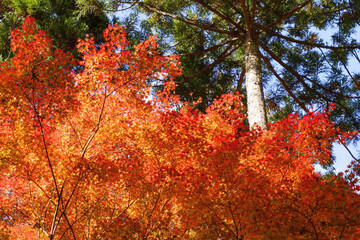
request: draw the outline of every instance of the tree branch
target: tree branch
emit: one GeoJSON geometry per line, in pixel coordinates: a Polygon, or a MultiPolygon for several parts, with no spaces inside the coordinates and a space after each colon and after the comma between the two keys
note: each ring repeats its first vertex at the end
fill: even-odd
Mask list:
{"type": "Polygon", "coordinates": [[[65,230],[61,236],[60,236],[59,240],[60,240],[64,237],[66,232],[70,229],[72,229],[73,226],[82,218],[96,205],[98,204],[100,200],[104,197],[106,192],[104,192],[100,198],[96,200],[96,202],[91,205],[88,209],[86,209],[82,215],[77,218],[79,219],[77,219],[71,224],[71,228],[69,227],[66,229],[65,230]]]}
{"type": "Polygon", "coordinates": [[[105,232],[115,223],[116,219],[117,219],[122,216],[122,214],[130,208],[137,200],[136,198],[135,200],[134,200],[128,204],[128,206],[122,211],[113,219],[112,223],[111,223],[105,228],[101,234],[101,236],[97,239],[100,240],[104,237],[105,232]]]}
{"type": "Polygon", "coordinates": [[[236,41],[237,40],[239,40],[239,38],[233,38],[227,41],[223,42],[222,42],[212,47],[202,50],[194,52],[182,54],[178,55],[180,56],[188,56],[204,53],[208,52],[220,47],[229,43],[232,43],[236,41]]]}
{"type": "Polygon", "coordinates": [[[242,68],[240,76],[236,90],[238,93],[240,90],[241,86],[244,81],[245,77],[244,79],[246,71],[245,66],[243,67],[242,68]]]}
{"type": "Polygon", "coordinates": [[[337,56],[339,60],[342,64],[348,74],[353,81],[356,82],[354,78],[349,70],[347,66],[343,60],[340,56],[338,52],[336,51],[334,51],[337,56]]]}
{"type": "Polygon", "coordinates": [[[235,234],[234,231],[229,227],[231,226],[227,226],[229,225],[225,223],[227,222],[224,222],[220,216],[208,205],[205,206],[211,211],[209,212],[211,212],[217,217],[221,224],[223,224],[228,231],[235,237],[236,240],[237,238],[236,232],[235,234]]]}
{"type": "Polygon", "coordinates": [[[255,26],[255,17],[257,5],[257,0],[253,0],[252,8],[251,11],[252,9],[251,20],[251,25],[254,26],[255,26]]]}
{"type": "Polygon", "coordinates": [[[198,3],[205,8],[206,8],[220,17],[224,20],[227,21],[227,22],[232,24],[232,25],[240,30],[242,29],[243,30],[241,26],[239,25],[234,21],[232,19],[225,16],[218,11],[207,4],[206,5],[203,1],[199,0],[193,0],[198,3]]]}
{"type": "MultiPolygon", "coordinates": [[[[314,81],[307,77],[303,77],[310,81],[314,84],[326,91],[332,94],[337,95],[344,98],[352,98],[356,99],[360,98],[360,97],[344,95],[341,93],[336,92],[331,90],[330,88],[326,88],[324,87],[320,84],[315,81],[314,81]]],[[[336,70],[327,59],[323,51],[319,48],[320,51],[325,59],[325,60],[328,64],[333,70],[336,70]]],[[[353,79],[354,81],[356,80],[354,79],[353,79]]]]}
{"type": "Polygon", "coordinates": [[[192,76],[186,79],[179,83],[182,84],[198,76],[204,72],[208,69],[213,67],[219,63],[228,56],[230,55],[244,43],[242,42],[238,44],[231,50],[232,51],[226,52],[231,48],[232,44],[227,47],[223,53],[223,55],[216,60],[216,61],[209,65],[208,65],[200,71],[192,76]]]}
{"type": "MultiPolygon", "coordinates": [[[[74,188],[73,189],[70,195],[65,204],[65,207],[64,205],[62,206],[63,208],[61,215],[59,216],[59,220],[63,214],[68,225],[70,230],[72,233],[74,240],[76,240],[76,236],[74,231],[72,227],[72,223],[71,225],[70,222],[66,214],[67,213],[65,213],[69,203],[70,203],[71,199],[75,192],[80,182],[80,180],[82,177],[80,172],[80,176],[79,176],[74,188]]],[[[60,202],[63,204],[63,201],[60,202]]]]}
{"type": "Polygon", "coordinates": [[[238,239],[238,238],[240,234],[239,229],[234,213],[234,209],[232,208],[231,201],[232,200],[229,196],[228,191],[226,191],[226,187],[224,185],[222,186],[224,193],[225,191],[226,196],[228,201],[227,202],[228,207],[230,210],[231,215],[234,227],[235,227],[236,238],[238,239]]]}
{"type": "Polygon", "coordinates": [[[307,41],[299,40],[277,33],[269,29],[265,31],[270,34],[286,40],[289,41],[300,44],[309,46],[321,48],[334,50],[339,49],[359,49],[360,47],[360,46],[328,46],[320,44],[312,43],[307,41]]]}
{"type": "Polygon", "coordinates": [[[82,150],[84,150],[83,144],[81,142],[81,138],[77,132],[75,128],[72,124],[70,119],[67,117],[67,119],[71,128],[73,129],[73,131],[75,134],[77,138],[79,143],[82,150]]]}
{"type": "Polygon", "coordinates": [[[292,92],[291,90],[286,83],[277,73],[274,69],[269,60],[260,52],[260,55],[261,57],[265,62],[270,69],[271,71],[277,78],[281,83],[285,89],[289,94],[299,105],[306,113],[309,113],[308,109],[305,106],[292,92]]]}
{"type": "Polygon", "coordinates": [[[105,106],[106,100],[108,96],[108,94],[107,96],[105,92],[104,100],[101,108],[100,113],[98,120],[98,122],[93,134],[90,136],[85,145],[82,152],[81,157],[84,157],[87,149],[89,146],[92,140],[93,139],[100,128],[101,121],[102,119],[105,106]]]}
{"type": "Polygon", "coordinates": [[[354,20],[357,24],[358,25],[360,26],[360,22],[356,19],[354,15],[355,15],[355,12],[351,2],[351,0],[348,0],[349,6],[351,10],[352,14],[352,16],[354,20]]]}
{"type": "MultiPolygon", "coordinates": [[[[287,65],[277,56],[269,49],[263,44],[260,42],[259,41],[259,45],[276,61],[293,75],[298,79],[309,92],[313,92],[321,98],[329,102],[338,104],[339,105],[347,111],[348,111],[346,106],[340,102],[336,102],[323,95],[314,89],[311,89],[309,85],[305,82],[302,76],[297,73],[297,72],[287,65]]],[[[356,122],[356,119],[352,116],[350,115],[354,122],[356,122]]]]}
{"type": "MultiPolygon", "coordinates": [[[[52,238],[54,237],[57,225],[59,224],[61,220],[61,215],[58,220],[57,219],[57,214],[59,210],[61,199],[61,197],[59,197],[55,208],[55,212],[54,214],[52,223],[50,233],[50,239],[54,239],[52,238]],[[58,221],[58,224],[56,224],[56,220],[58,221]]],[[[60,191],[60,196],[62,195],[64,187],[64,183],[60,191]]]]}
{"type": "Polygon", "coordinates": [[[360,163],[360,160],[355,157],[350,150],[346,145],[347,144],[342,143],[342,144],[344,147],[346,149],[353,159],[359,163],[360,163]]]}
{"type": "Polygon", "coordinates": [[[246,3],[245,5],[245,0],[240,0],[241,5],[242,9],[242,12],[244,16],[247,28],[246,26],[246,28],[248,33],[251,39],[252,35],[252,27],[254,26],[251,26],[249,16],[247,10],[246,3]]]}
{"type": "Polygon", "coordinates": [[[274,22],[266,26],[262,29],[261,28],[260,33],[264,31],[266,31],[272,28],[280,23],[284,20],[291,16],[292,15],[296,12],[301,9],[312,1],[313,0],[307,0],[302,4],[298,6],[298,7],[291,10],[286,13],[281,17],[274,22]]]}
{"type": "Polygon", "coordinates": [[[275,54],[265,45],[261,42],[259,40],[259,45],[277,62],[282,66],[294,76],[302,83],[305,88],[311,92],[316,92],[314,93],[318,94],[316,90],[312,91],[311,87],[306,83],[301,75],[296,72],[296,71],[286,64],[275,54]]]}
{"type": "Polygon", "coordinates": [[[359,63],[360,63],[360,59],[358,55],[354,49],[351,49],[350,51],[359,63]]]}
{"type": "Polygon", "coordinates": [[[233,34],[232,32],[211,27],[212,26],[203,25],[199,23],[196,21],[182,18],[178,16],[165,12],[161,11],[156,8],[150,6],[142,2],[139,2],[138,4],[143,7],[151,11],[170,18],[175,19],[188,24],[207,30],[219,33],[231,35],[233,34]]]}

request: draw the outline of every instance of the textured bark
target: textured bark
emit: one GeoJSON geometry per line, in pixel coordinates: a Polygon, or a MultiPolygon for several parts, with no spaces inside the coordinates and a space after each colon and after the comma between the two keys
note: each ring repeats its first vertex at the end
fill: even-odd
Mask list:
{"type": "Polygon", "coordinates": [[[265,104],[263,90],[261,72],[261,68],[260,55],[257,43],[249,37],[247,38],[245,49],[245,57],[246,79],[247,105],[247,110],[249,123],[251,129],[255,123],[262,128],[267,129],[266,125],[267,121],[266,119],[265,104]]]}

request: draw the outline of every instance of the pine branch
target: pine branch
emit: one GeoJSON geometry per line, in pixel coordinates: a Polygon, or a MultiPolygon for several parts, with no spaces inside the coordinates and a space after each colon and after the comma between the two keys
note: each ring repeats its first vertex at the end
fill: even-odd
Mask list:
{"type": "Polygon", "coordinates": [[[194,52],[182,54],[178,55],[180,56],[189,56],[199,54],[205,53],[213,50],[227,44],[235,42],[237,40],[239,40],[239,38],[233,38],[224,42],[222,42],[212,47],[202,50],[194,52]]]}
{"type": "Polygon", "coordinates": [[[271,71],[277,78],[281,83],[285,89],[289,94],[299,105],[304,111],[308,113],[309,112],[307,108],[305,106],[293,93],[286,83],[277,73],[268,59],[260,52],[260,55],[261,57],[265,62],[271,71]]]}
{"type": "Polygon", "coordinates": [[[207,4],[206,5],[203,1],[199,0],[193,0],[198,3],[205,8],[206,8],[217,15],[221,18],[225,20],[226,22],[230,23],[235,27],[240,30],[241,28],[244,33],[244,31],[240,25],[239,25],[234,21],[232,19],[225,16],[218,11],[207,4]]]}
{"type": "Polygon", "coordinates": [[[252,8],[251,21],[251,25],[254,26],[255,26],[255,17],[257,5],[257,0],[253,0],[252,8]]]}
{"type": "Polygon", "coordinates": [[[242,42],[238,44],[234,47],[234,48],[230,50],[230,49],[233,44],[231,44],[226,48],[222,54],[223,55],[216,60],[216,61],[211,64],[207,65],[207,66],[197,73],[179,83],[182,84],[198,76],[210,68],[214,67],[215,66],[223,60],[230,55],[244,43],[242,42]]]}
{"type": "Polygon", "coordinates": [[[360,26],[360,22],[356,19],[354,15],[355,15],[355,12],[351,2],[351,0],[348,0],[349,6],[351,10],[352,14],[352,17],[356,23],[356,24],[360,26]]]}
{"type": "Polygon", "coordinates": [[[360,159],[357,159],[346,145],[347,144],[342,143],[342,144],[344,147],[346,149],[353,159],[359,163],[360,163],[360,159]]]}
{"type": "MultiPolygon", "coordinates": [[[[242,12],[241,9],[237,8],[238,7],[234,4],[238,2],[231,0],[226,0],[230,3],[231,3],[233,11],[234,10],[236,11],[234,12],[241,13],[242,12]]],[[[236,23],[239,24],[239,21],[236,23]]]]}
{"type": "Polygon", "coordinates": [[[312,43],[308,41],[305,41],[299,40],[286,36],[283,35],[270,30],[265,30],[270,34],[286,40],[292,42],[304,45],[321,48],[334,50],[339,49],[359,49],[360,47],[360,46],[328,46],[320,44],[312,43]]]}
{"type": "Polygon", "coordinates": [[[247,10],[246,3],[245,5],[245,0],[241,0],[240,3],[241,3],[242,11],[243,14],[245,19],[246,24],[248,33],[251,39],[252,33],[252,27],[254,26],[251,26],[249,16],[247,10]]]}
{"type": "Polygon", "coordinates": [[[208,25],[205,25],[201,24],[197,21],[182,18],[176,15],[165,12],[162,11],[149,5],[142,2],[139,2],[139,5],[151,11],[159,14],[163,16],[169,17],[194,26],[210,31],[220,33],[231,35],[233,35],[234,34],[230,31],[214,28],[208,25]]]}
{"type": "MultiPolygon", "coordinates": [[[[321,98],[328,102],[333,103],[335,103],[341,106],[341,107],[347,111],[348,111],[348,109],[345,105],[340,102],[337,102],[331,99],[330,99],[314,89],[313,89],[304,81],[303,76],[302,76],[299,74],[289,66],[286,64],[268,48],[263,44],[260,41],[259,44],[272,58],[287,70],[299,80],[307,90],[309,92],[313,92],[321,98]]],[[[355,123],[358,121],[351,115],[350,116],[354,122],[355,123]]]]}
{"type": "Polygon", "coordinates": [[[360,62],[360,58],[354,49],[350,50],[350,51],[357,61],[360,62]]]}
{"type": "MultiPolygon", "coordinates": [[[[335,95],[337,95],[344,98],[360,98],[360,97],[344,95],[340,93],[332,91],[331,89],[326,88],[319,84],[315,81],[314,81],[309,78],[305,77],[305,78],[326,91],[335,95]]],[[[334,72],[335,71],[337,70],[333,67],[333,66],[329,61],[326,56],[322,50],[322,49],[319,48],[319,49],[323,56],[325,60],[334,72]]],[[[353,77],[352,79],[356,82],[356,81],[353,77]]]]}
{"type": "Polygon", "coordinates": [[[263,43],[259,42],[259,44],[261,47],[263,49],[277,62],[294,76],[299,80],[307,90],[311,92],[312,90],[310,86],[306,83],[301,75],[296,72],[296,71],[286,64],[274,53],[265,45],[263,43]]]}
{"type": "Polygon", "coordinates": [[[353,81],[355,82],[355,80],[348,68],[346,64],[341,57],[337,51],[336,50],[334,51],[339,60],[342,64],[348,74],[353,81]]]}
{"type": "Polygon", "coordinates": [[[266,31],[274,27],[289,17],[293,15],[293,14],[301,9],[311,2],[313,0],[307,0],[302,4],[298,6],[298,7],[291,10],[284,14],[283,16],[272,23],[266,26],[262,29],[261,28],[260,33],[264,31],[266,31]]]}

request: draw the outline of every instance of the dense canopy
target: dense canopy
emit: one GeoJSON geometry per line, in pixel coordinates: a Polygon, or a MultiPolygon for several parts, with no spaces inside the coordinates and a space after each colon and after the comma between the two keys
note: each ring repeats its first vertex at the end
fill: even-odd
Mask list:
{"type": "Polygon", "coordinates": [[[96,41],[102,42],[102,33],[109,23],[110,21],[105,13],[98,13],[96,14],[88,12],[79,17],[78,13],[80,9],[75,0],[58,0],[54,1],[50,0],[2,0],[0,3],[0,63],[12,57],[12,53],[10,47],[10,32],[14,29],[20,27],[27,15],[34,17],[37,21],[37,25],[47,32],[52,40],[55,48],[59,48],[66,52],[70,52],[74,54],[74,56],[78,56],[76,49],[77,39],[85,37],[85,34],[89,34],[95,37],[96,41]]]}
{"type": "Polygon", "coordinates": [[[343,142],[355,136],[357,132],[343,132],[328,119],[335,106],[320,113],[310,112],[303,117],[291,115],[280,121],[268,125],[268,130],[256,127],[249,129],[246,118],[243,96],[239,94],[225,94],[214,100],[203,113],[195,108],[196,102],[183,102],[174,92],[176,85],[173,81],[183,73],[177,55],[160,55],[154,35],[135,46],[130,46],[123,29],[115,24],[104,31],[104,43],[99,45],[90,37],[79,41],[77,47],[82,60],[78,62],[70,55],[59,49],[54,50],[51,39],[44,31],[38,30],[34,19],[27,16],[21,28],[12,31],[11,46],[14,57],[0,64],[0,216],[0,239],[7,239],[254,239],[358,239],[360,232],[360,201],[358,180],[359,166],[354,161],[346,172],[335,175],[322,176],[314,171],[313,163],[325,163],[331,160],[331,143],[343,142]],[[165,88],[150,97],[152,82],[166,80],[165,88]],[[73,65],[81,65],[80,70],[73,71],[73,65]]]}

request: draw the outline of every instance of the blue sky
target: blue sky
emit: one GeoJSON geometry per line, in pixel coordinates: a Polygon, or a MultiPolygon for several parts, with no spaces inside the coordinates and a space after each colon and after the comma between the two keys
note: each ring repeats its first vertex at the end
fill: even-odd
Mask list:
{"type": "MultiPolygon", "coordinates": [[[[354,160],[351,156],[349,152],[345,149],[345,147],[339,144],[334,144],[334,149],[333,149],[336,159],[334,166],[336,170],[336,172],[340,172],[345,171],[350,162],[354,160]]],[[[359,146],[353,145],[355,144],[350,144],[348,147],[349,149],[355,157],[358,157],[359,154],[358,154],[357,150],[359,146]]]]}
{"type": "MultiPolygon", "coordinates": [[[[336,161],[334,165],[336,172],[345,171],[350,162],[354,160],[352,156],[350,154],[345,148],[345,147],[339,144],[334,144],[334,148],[333,151],[336,158],[336,161]]],[[[351,73],[355,73],[356,72],[360,73],[360,63],[354,59],[349,60],[349,69],[351,73]]],[[[360,143],[358,144],[350,144],[347,146],[352,153],[356,158],[359,158],[359,150],[360,143]]],[[[325,31],[320,34],[320,37],[324,39],[328,39],[328,42],[331,42],[331,36],[334,32],[334,30],[330,29],[327,30],[329,31],[325,31]]],[[[359,26],[353,36],[356,40],[360,42],[360,26],[359,26]]]]}

